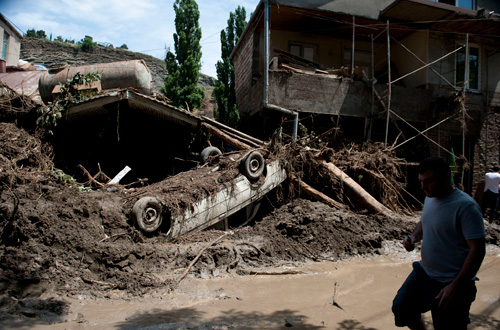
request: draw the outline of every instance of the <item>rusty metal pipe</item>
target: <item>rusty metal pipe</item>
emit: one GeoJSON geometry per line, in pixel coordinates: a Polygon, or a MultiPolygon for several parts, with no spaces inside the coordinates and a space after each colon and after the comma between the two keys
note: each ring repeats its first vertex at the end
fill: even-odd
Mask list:
{"type": "Polygon", "coordinates": [[[92,73],[102,73],[101,84],[103,90],[118,88],[125,88],[129,87],[137,89],[140,93],[148,95],[151,94],[151,86],[152,78],[149,70],[146,64],[143,60],[132,60],[126,61],[108,63],[104,63],[66,68],[55,74],[51,74],[47,71],[40,77],[39,86],[40,96],[45,103],[52,100],[52,90],[60,83],[64,83],[69,79],[79,72],[83,74],[92,73]]]}

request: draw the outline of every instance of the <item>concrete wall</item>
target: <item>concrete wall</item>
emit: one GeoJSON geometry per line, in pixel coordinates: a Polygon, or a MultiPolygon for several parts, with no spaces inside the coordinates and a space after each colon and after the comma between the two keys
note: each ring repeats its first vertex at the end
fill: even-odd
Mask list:
{"type": "MultiPolygon", "coordinates": [[[[278,71],[270,71],[270,77],[269,102],[291,110],[308,113],[363,117],[369,116],[372,110],[371,91],[370,85],[364,82],[344,80],[330,76],[320,75],[295,74],[290,72],[276,70],[278,71]]],[[[409,121],[425,121],[436,97],[432,89],[418,89],[394,86],[392,90],[392,110],[409,121]]],[[[386,85],[377,83],[376,90],[382,95],[387,89],[386,85]]],[[[384,110],[381,104],[376,100],[374,112],[378,113],[384,110]]]]}
{"type": "Polygon", "coordinates": [[[490,51],[486,50],[485,59],[485,64],[487,69],[487,73],[485,79],[487,83],[489,94],[489,106],[500,107],[500,70],[498,70],[500,63],[500,53],[496,53],[496,51],[490,51]]]}
{"type": "MultiPolygon", "coordinates": [[[[441,77],[431,70],[431,68],[442,75],[447,80],[452,84],[455,84],[455,63],[456,53],[449,55],[442,60],[434,64],[426,70],[427,74],[427,84],[450,86],[441,77]]],[[[443,34],[434,34],[430,33],[428,42],[429,46],[428,62],[429,63],[439,59],[455,50],[457,48],[457,44],[454,38],[449,38],[449,35],[443,34]]]]}
{"type": "Polygon", "coordinates": [[[283,71],[270,71],[270,77],[269,102],[285,108],[302,112],[333,115],[344,114],[355,116],[368,116],[371,108],[371,93],[366,84],[359,82],[352,83],[341,79],[318,75],[309,75],[295,74],[283,71]]]}
{"type": "MultiPolygon", "coordinates": [[[[419,61],[414,56],[398,43],[391,41],[391,60],[395,65],[400,76],[404,75],[422,67],[424,65],[419,61]]],[[[419,31],[401,40],[400,43],[411,51],[426,63],[428,62],[429,50],[429,35],[428,31],[419,31]]],[[[424,85],[427,83],[428,75],[426,68],[419,71],[401,80],[401,85],[408,87],[416,87],[424,85]]],[[[393,79],[398,77],[393,76],[393,79]]]]}
{"type": "MultiPolygon", "coordinates": [[[[317,57],[314,61],[320,64],[335,68],[339,68],[343,65],[350,65],[350,56],[346,59],[343,50],[352,48],[352,40],[341,39],[337,38],[322,36],[317,36],[309,34],[296,33],[292,33],[285,31],[272,30],[271,33],[271,50],[277,48],[285,51],[289,51],[289,43],[294,42],[312,45],[316,46],[317,52],[317,57]]],[[[371,51],[371,45],[369,42],[357,40],[355,44],[356,51],[365,51],[369,57],[371,51]]],[[[376,54],[380,56],[375,59],[382,60],[382,54],[376,54]]]]}
{"type": "Polygon", "coordinates": [[[20,41],[21,40],[16,32],[11,29],[3,20],[0,20],[0,52],[3,48],[3,37],[5,31],[9,35],[7,48],[7,52],[5,61],[7,66],[17,66],[19,61],[20,47],[21,44],[20,41]]]}

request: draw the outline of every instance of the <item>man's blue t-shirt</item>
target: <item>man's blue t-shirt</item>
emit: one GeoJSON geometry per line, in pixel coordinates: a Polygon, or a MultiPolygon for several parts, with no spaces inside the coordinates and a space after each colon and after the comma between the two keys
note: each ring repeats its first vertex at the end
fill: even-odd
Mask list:
{"type": "Polygon", "coordinates": [[[458,189],[454,189],[451,193],[443,198],[432,198],[426,197],[421,218],[423,233],[421,256],[422,260],[421,263],[426,273],[432,278],[441,282],[450,282],[458,275],[469,252],[469,248],[467,244],[466,240],[485,238],[485,232],[484,223],[481,210],[479,206],[472,197],[458,189]]]}

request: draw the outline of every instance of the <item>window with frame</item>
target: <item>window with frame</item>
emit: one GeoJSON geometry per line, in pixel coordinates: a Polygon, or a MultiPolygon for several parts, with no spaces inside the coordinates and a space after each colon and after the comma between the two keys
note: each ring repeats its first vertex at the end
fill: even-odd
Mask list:
{"type": "Polygon", "coordinates": [[[317,46],[312,44],[308,44],[297,42],[289,42],[288,49],[289,47],[289,52],[293,54],[294,55],[298,56],[310,61],[315,62],[317,61],[317,46]]]}
{"type": "MultiPolygon", "coordinates": [[[[363,71],[368,75],[370,75],[371,61],[371,51],[361,50],[355,48],[354,55],[354,66],[356,66],[363,71]]],[[[352,58],[352,52],[351,47],[344,47],[342,64],[350,69],[352,58]]]]}
{"type": "Polygon", "coordinates": [[[465,47],[459,50],[456,54],[456,62],[455,81],[455,85],[461,88],[466,80],[467,82],[466,89],[473,90],[480,90],[480,52],[478,47],[469,46],[469,71],[466,77],[465,73],[466,55],[466,51],[465,47]]]}
{"type": "Polygon", "coordinates": [[[1,59],[5,61],[7,60],[7,52],[8,44],[9,34],[6,32],[4,32],[3,36],[2,51],[1,55],[1,59]]]}
{"type": "Polygon", "coordinates": [[[476,10],[476,0],[431,0],[431,1],[443,3],[463,8],[472,10],[476,10]]]}

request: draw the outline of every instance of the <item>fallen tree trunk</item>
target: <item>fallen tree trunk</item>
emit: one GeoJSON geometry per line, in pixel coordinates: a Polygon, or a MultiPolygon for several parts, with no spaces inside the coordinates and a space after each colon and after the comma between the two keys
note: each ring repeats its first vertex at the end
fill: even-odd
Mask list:
{"type": "Polygon", "coordinates": [[[389,216],[392,215],[392,211],[385,206],[379,202],[364,189],[356,182],[350,177],[337,167],[333,164],[325,161],[326,160],[319,160],[320,164],[331,173],[342,181],[348,195],[354,199],[369,211],[374,214],[381,214],[389,216]]]}
{"type": "Polygon", "coordinates": [[[293,176],[289,178],[291,183],[295,186],[299,188],[315,199],[324,203],[330,206],[331,207],[342,210],[346,210],[347,208],[345,205],[334,200],[326,195],[315,189],[309,185],[293,176]]]}
{"type": "Polygon", "coordinates": [[[203,123],[200,125],[210,133],[214,135],[233,146],[241,150],[247,150],[252,149],[252,147],[232,137],[225,133],[221,130],[211,125],[206,123],[203,123]]]}

